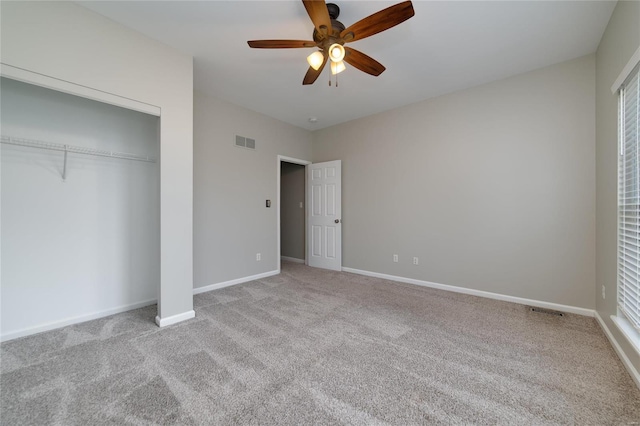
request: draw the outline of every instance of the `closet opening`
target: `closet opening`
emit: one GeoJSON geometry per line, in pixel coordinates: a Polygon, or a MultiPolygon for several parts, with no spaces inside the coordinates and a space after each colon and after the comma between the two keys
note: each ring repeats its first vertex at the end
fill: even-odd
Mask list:
{"type": "MultiPolygon", "coordinates": [[[[2,283],[1,313],[2,341],[157,303],[160,282],[160,170],[159,161],[160,117],[1,77],[0,122],[2,137],[0,147],[0,207],[2,283]]],[[[149,315],[152,322],[156,311],[149,315]]]]}

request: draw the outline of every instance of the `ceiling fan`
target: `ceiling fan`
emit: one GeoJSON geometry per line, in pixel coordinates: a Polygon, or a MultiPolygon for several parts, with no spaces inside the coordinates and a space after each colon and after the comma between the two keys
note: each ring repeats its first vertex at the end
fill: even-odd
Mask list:
{"type": "Polygon", "coordinates": [[[313,84],[319,76],[327,62],[331,61],[332,74],[337,74],[345,69],[343,61],[368,74],[378,76],[385,70],[384,66],[364,53],[344,45],[373,35],[393,27],[414,16],[414,11],[411,1],[406,1],[384,9],[365,18],[346,28],[342,23],[337,20],[340,10],[338,6],[332,3],[325,4],[325,0],[302,0],[305,8],[315,27],[313,34],[313,41],[293,40],[262,40],[248,41],[248,45],[253,48],[312,48],[316,47],[321,50],[312,53],[307,59],[310,66],[303,80],[303,85],[313,84]]]}

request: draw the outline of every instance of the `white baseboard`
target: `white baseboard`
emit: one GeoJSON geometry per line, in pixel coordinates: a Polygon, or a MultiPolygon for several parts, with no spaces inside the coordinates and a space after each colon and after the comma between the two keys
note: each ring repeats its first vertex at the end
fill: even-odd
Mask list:
{"type": "Polygon", "coordinates": [[[175,324],[195,317],[195,311],[191,310],[186,312],[179,314],[163,318],[156,316],[155,320],[157,325],[160,327],[163,327],[175,324]]]}
{"type": "MultiPolygon", "coordinates": [[[[0,336],[0,342],[3,342],[60,328],[128,311],[156,304],[158,300],[154,299],[100,311],[52,322],[7,333],[0,336]]],[[[203,287],[195,288],[192,290],[194,295],[205,292],[259,279],[279,274],[277,270],[264,273],[219,283],[203,287]]],[[[166,318],[160,318],[156,315],[156,325],[162,327],[195,317],[195,312],[193,310],[166,318]]]]}
{"type": "Polygon", "coordinates": [[[194,295],[230,286],[260,279],[279,274],[279,270],[275,270],[251,276],[244,277],[232,280],[209,285],[202,287],[194,288],[193,293],[194,295]]]}
{"type": "Polygon", "coordinates": [[[595,311],[590,309],[523,298],[478,290],[477,290],[414,279],[361,270],[343,267],[341,271],[400,282],[464,294],[527,305],[592,317],[594,316],[595,311]]]}
{"type": "Polygon", "coordinates": [[[609,340],[618,356],[629,373],[637,386],[640,388],[640,375],[624,352],[615,338],[597,311],[595,311],[595,317],[600,326],[609,340]]]}
{"type": "Polygon", "coordinates": [[[295,263],[299,263],[304,264],[306,260],[302,259],[285,256],[281,256],[281,260],[282,260],[295,263]]]}
{"type": "Polygon", "coordinates": [[[0,336],[0,341],[4,342],[18,338],[40,333],[47,331],[100,318],[152,305],[158,302],[154,299],[100,311],[56,321],[51,322],[36,326],[26,328],[16,331],[7,333],[0,336]]]}

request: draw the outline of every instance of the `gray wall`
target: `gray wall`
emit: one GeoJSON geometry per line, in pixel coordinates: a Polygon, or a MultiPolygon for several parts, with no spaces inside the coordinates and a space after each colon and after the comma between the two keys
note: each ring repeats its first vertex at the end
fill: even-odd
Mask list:
{"type": "MultiPolygon", "coordinates": [[[[160,204],[158,164],[69,154],[66,183],[61,180],[64,153],[2,144],[0,151],[1,164],[2,250],[1,324],[3,336],[56,322],[156,300],[160,278],[160,204]]],[[[2,78],[0,82],[1,97],[0,122],[3,134],[22,138],[158,157],[159,121],[157,117],[2,78]]]]}
{"type": "Polygon", "coordinates": [[[305,174],[306,168],[302,165],[282,162],[281,169],[281,255],[283,256],[305,260],[305,211],[304,207],[305,199],[305,174]],[[299,206],[302,202],[302,208],[299,206]]]}
{"type": "Polygon", "coordinates": [[[315,132],[313,148],[313,162],[342,159],[343,168],[343,266],[352,268],[585,308],[595,308],[595,95],[595,56],[589,56],[315,132]],[[392,263],[393,253],[399,254],[400,263],[392,263]],[[419,265],[411,265],[413,256],[419,257],[419,265]]]}
{"type": "Polygon", "coordinates": [[[617,313],[617,155],[617,130],[618,98],[617,94],[612,94],[610,88],[634,53],[640,45],[640,2],[621,1],[617,4],[600,44],[596,56],[596,114],[597,136],[596,142],[597,210],[597,225],[596,229],[597,245],[597,267],[596,309],[636,369],[640,372],[640,356],[629,344],[609,317],[617,313]],[[601,288],[606,286],[606,299],[602,299],[601,288]]]}
{"type": "Polygon", "coordinates": [[[196,92],[194,99],[194,288],[277,270],[277,261],[280,255],[277,249],[277,211],[276,206],[277,180],[280,170],[277,156],[281,155],[309,161],[311,157],[311,133],[266,116],[196,92]],[[235,146],[235,134],[256,139],[257,149],[253,151],[235,146]],[[272,208],[265,208],[265,199],[272,200],[272,208]],[[261,253],[262,261],[256,262],[256,253],[261,253]]]}

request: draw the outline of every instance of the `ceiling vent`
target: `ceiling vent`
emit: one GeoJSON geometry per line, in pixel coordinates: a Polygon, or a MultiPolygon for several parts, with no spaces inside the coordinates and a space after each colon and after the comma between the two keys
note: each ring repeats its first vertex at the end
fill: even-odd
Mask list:
{"type": "Polygon", "coordinates": [[[254,139],[248,138],[242,136],[236,135],[235,140],[235,146],[249,149],[254,150],[255,150],[256,146],[256,142],[254,139]]]}

